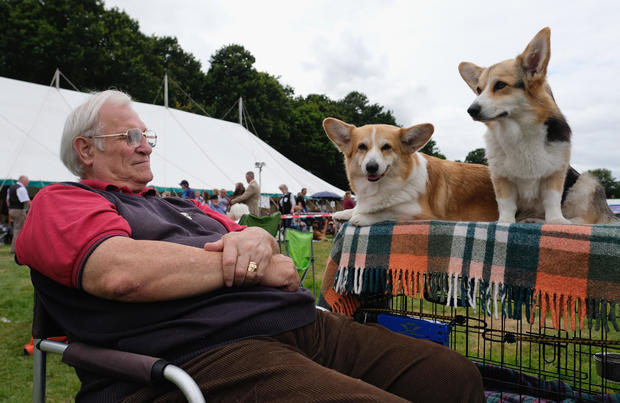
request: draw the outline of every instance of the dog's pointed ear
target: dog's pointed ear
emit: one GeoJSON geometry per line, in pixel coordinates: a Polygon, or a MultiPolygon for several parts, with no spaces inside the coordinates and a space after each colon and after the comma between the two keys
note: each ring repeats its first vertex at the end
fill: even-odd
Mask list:
{"type": "Polygon", "coordinates": [[[461,62],[458,67],[460,75],[471,89],[478,95],[478,91],[477,91],[479,80],[484,68],[478,66],[472,63],[468,62],[461,62]]]}
{"type": "Polygon", "coordinates": [[[432,135],[434,131],[434,126],[429,123],[424,123],[406,128],[401,128],[401,141],[404,147],[410,150],[411,153],[415,152],[420,149],[428,142],[432,135]]]}
{"type": "Polygon", "coordinates": [[[323,127],[327,135],[330,139],[337,147],[342,153],[348,154],[350,148],[351,140],[351,131],[356,127],[334,118],[329,117],[323,120],[323,127]]]}
{"type": "Polygon", "coordinates": [[[526,81],[533,81],[540,80],[545,78],[550,57],[550,29],[547,27],[539,31],[526,48],[516,59],[523,70],[526,81]]]}

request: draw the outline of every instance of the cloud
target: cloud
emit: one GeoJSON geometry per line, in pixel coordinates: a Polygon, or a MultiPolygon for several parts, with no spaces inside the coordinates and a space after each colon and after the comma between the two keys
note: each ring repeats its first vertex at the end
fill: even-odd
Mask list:
{"type": "Polygon", "coordinates": [[[465,111],[475,96],[458,75],[458,62],[469,61],[484,66],[517,56],[541,28],[548,26],[552,29],[549,81],[557,101],[574,131],[573,158],[576,167],[611,169],[614,176],[620,180],[617,140],[620,123],[620,80],[615,79],[620,66],[620,26],[616,21],[620,10],[620,3],[613,0],[600,1],[595,4],[579,2],[525,0],[511,3],[482,0],[466,2],[356,1],[320,1],[300,3],[281,0],[265,2],[233,0],[228,2],[176,1],[173,8],[166,0],[143,2],[124,0],[106,0],[106,7],[118,5],[139,22],[144,33],[176,36],[185,50],[195,55],[207,71],[209,58],[218,49],[232,43],[241,44],[256,57],[255,68],[281,78],[281,83],[291,86],[299,96],[317,92],[338,100],[353,90],[364,93],[371,103],[377,103],[392,111],[401,126],[430,121],[437,128],[434,137],[441,151],[450,159],[464,159],[469,151],[482,146],[483,125],[470,119],[465,111]]]}

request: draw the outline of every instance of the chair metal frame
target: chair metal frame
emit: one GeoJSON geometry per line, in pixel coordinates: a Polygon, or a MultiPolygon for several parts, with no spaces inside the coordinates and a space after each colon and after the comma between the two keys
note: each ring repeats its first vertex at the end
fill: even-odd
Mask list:
{"type": "Polygon", "coordinates": [[[38,301],[36,289],[34,293],[33,332],[34,341],[33,356],[33,403],[45,403],[46,384],[47,353],[61,354],[63,362],[74,367],[86,367],[90,371],[107,375],[116,376],[125,379],[129,378],[146,382],[168,380],[178,387],[189,403],[204,403],[205,399],[199,387],[189,374],[182,369],[162,359],[133,353],[87,345],[79,342],[66,343],[45,339],[49,336],[45,331],[57,331],[57,325],[39,301],[38,301]],[[97,359],[103,357],[113,356],[122,357],[119,361],[125,365],[121,368],[97,359]]]}

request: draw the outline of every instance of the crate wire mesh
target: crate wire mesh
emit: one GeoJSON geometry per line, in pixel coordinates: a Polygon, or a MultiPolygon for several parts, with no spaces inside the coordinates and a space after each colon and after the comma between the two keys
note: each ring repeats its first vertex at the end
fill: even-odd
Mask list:
{"type": "MultiPolygon", "coordinates": [[[[448,329],[448,345],[477,363],[485,381],[485,389],[495,391],[498,401],[506,401],[508,396],[519,402],[528,396],[551,401],[620,401],[620,380],[611,375],[609,370],[597,370],[595,354],[620,354],[620,333],[599,322],[587,322],[583,330],[570,331],[558,330],[546,325],[551,322],[549,317],[544,322],[510,319],[499,313],[497,318],[480,309],[480,301],[475,308],[459,303],[458,307],[446,306],[445,299],[427,294],[424,299],[415,299],[401,294],[396,296],[367,296],[354,316],[359,322],[377,322],[379,314],[387,314],[445,324],[448,329]]],[[[537,305],[534,314],[539,318],[541,308],[537,305]]]]}

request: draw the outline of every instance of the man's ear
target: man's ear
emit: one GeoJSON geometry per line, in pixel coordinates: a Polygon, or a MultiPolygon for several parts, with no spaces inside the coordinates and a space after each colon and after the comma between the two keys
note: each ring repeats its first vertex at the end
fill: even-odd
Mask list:
{"type": "Polygon", "coordinates": [[[461,62],[458,67],[460,75],[471,89],[478,95],[477,89],[480,77],[484,69],[472,63],[468,62],[461,62]]]}
{"type": "Polygon", "coordinates": [[[323,127],[327,135],[330,139],[337,147],[340,151],[347,155],[350,150],[351,140],[351,131],[356,127],[346,123],[334,118],[328,117],[323,122],[323,127]]]}
{"type": "Polygon", "coordinates": [[[401,141],[404,147],[413,153],[422,148],[430,139],[434,131],[434,126],[429,123],[423,123],[408,128],[404,128],[400,129],[401,133],[400,135],[401,141]]]}
{"type": "Polygon", "coordinates": [[[547,26],[537,33],[537,34],[527,46],[523,53],[517,57],[517,61],[523,70],[526,81],[532,81],[541,80],[545,78],[550,57],[550,30],[547,26]]]}
{"type": "Polygon", "coordinates": [[[83,137],[77,136],[73,141],[73,147],[77,154],[79,159],[85,167],[92,166],[95,152],[94,147],[95,147],[94,142],[90,139],[83,137]]]}

